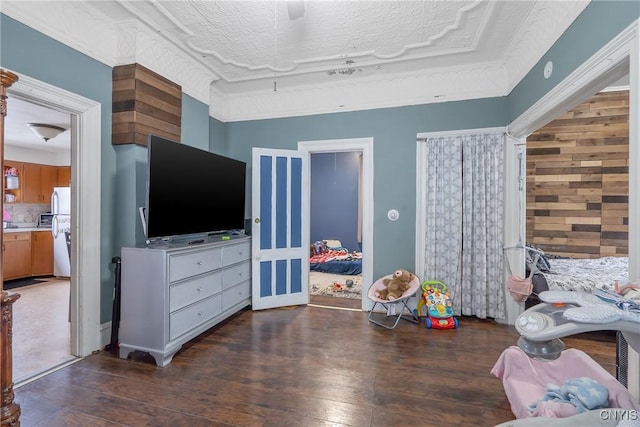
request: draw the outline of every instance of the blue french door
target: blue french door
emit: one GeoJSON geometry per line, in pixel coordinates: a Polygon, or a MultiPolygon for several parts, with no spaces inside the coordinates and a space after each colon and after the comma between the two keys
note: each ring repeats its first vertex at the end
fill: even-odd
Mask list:
{"type": "Polygon", "coordinates": [[[308,153],[288,150],[253,148],[252,161],[252,309],[257,310],[292,305],[308,304],[309,300],[308,282],[309,270],[308,205],[308,153]]]}

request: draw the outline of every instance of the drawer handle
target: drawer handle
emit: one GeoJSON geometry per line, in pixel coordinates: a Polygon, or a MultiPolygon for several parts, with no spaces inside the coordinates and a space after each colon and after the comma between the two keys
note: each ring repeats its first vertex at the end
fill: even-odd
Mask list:
{"type": "Polygon", "coordinates": [[[200,292],[204,289],[202,287],[198,287],[196,288],[197,292],[200,292]]]}
{"type": "Polygon", "coordinates": [[[201,317],[203,313],[201,312],[197,312],[197,316],[201,317]]]}
{"type": "Polygon", "coordinates": [[[202,266],[202,261],[197,261],[197,263],[195,263],[199,266],[202,266]]]}

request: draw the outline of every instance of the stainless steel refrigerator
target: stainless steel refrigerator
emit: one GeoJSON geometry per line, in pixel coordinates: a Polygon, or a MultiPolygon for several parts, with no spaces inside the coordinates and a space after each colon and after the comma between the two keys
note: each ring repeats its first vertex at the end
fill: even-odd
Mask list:
{"type": "Polygon", "coordinates": [[[55,187],[51,197],[51,211],[53,215],[52,226],[52,231],[54,243],[54,275],[58,277],[70,277],[70,256],[65,233],[71,232],[71,196],[70,187],[55,187]]]}

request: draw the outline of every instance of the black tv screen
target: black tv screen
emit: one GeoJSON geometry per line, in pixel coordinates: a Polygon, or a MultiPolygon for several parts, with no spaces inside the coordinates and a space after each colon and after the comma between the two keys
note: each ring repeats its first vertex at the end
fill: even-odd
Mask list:
{"type": "Polygon", "coordinates": [[[243,162],[173,141],[150,135],[148,139],[148,169],[146,201],[146,239],[166,238],[184,235],[244,230],[246,166],[243,162]]]}

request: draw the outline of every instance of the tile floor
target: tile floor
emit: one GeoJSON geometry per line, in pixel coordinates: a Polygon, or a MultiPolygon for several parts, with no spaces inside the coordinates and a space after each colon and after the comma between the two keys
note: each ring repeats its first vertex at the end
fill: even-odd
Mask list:
{"type": "Polygon", "coordinates": [[[47,371],[75,359],[70,350],[69,297],[70,287],[70,281],[53,278],[44,283],[22,287],[11,291],[20,294],[20,298],[13,304],[13,383],[18,385],[47,371]]]}

